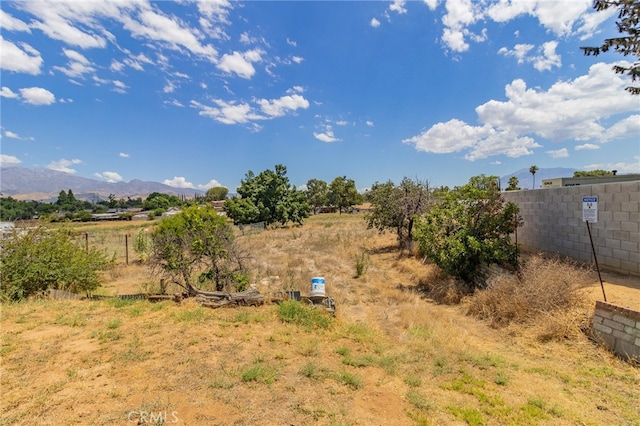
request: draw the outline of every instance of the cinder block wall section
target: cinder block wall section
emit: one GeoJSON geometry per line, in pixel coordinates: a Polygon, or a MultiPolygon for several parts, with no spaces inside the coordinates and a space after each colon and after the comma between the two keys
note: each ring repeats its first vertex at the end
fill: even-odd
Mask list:
{"type": "Polygon", "coordinates": [[[591,232],[598,262],[602,268],[640,276],[640,181],[626,182],[507,192],[503,193],[505,200],[512,202],[519,206],[525,224],[517,230],[518,244],[524,249],[556,253],[586,262],[593,262],[593,257],[587,228],[583,218],[583,197],[598,196],[597,208],[598,212],[597,223],[590,223],[591,232]]]}
{"type": "Polygon", "coordinates": [[[612,305],[605,302],[597,301],[592,324],[594,336],[598,341],[623,358],[640,362],[640,312],[612,305]]]}

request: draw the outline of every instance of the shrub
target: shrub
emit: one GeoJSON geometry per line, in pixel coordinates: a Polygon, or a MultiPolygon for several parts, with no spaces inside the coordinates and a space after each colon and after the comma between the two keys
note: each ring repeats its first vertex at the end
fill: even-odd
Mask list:
{"type": "Polygon", "coordinates": [[[470,178],[468,185],[443,193],[441,202],[432,208],[418,223],[415,230],[415,238],[418,243],[420,254],[429,259],[448,274],[461,279],[472,287],[477,286],[480,265],[495,263],[517,267],[518,259],[517,247],[511,242],[510,235],[521,222],[518,207],[512,203],[505,203],[497,186],[496,177],[483,175],[470,178]]]}
{"type": "Polygon", "coordinates": [[[51,289],[61,289],[78,293],[94,291],[100,284],[98,272],[106,269],[111,265],[103,251],[92,248],[87,250],[75,242],[67,230],[50,230],[41,227],[28,230],[16,230],[11,237],[3,241],[0,253],[0,268],[2,272],[0,279],[0,296],[6,300],[20,300],[36,293],[51,289]]]}
{"type": "Polygon", "coordinates": [[[147,234],[147,229],[141,228],[136,235],[134,241],[133,248],[136,253],[140,259],[143,263],[147,261],[151,253],[151,241],[147,234]]]}
{"type": "Polygon", "coordinates": [[[491,279],[487,288],[476,292],[470,300],[468,313],[477,317],[489,320],[494,327],[506,326],[512,323],[538,324],[543,328],[538,335],[546,340],[556,337],[567,337],[572,334],[571,330],[579,331],[585,325],[581,323],[588,320],[587,316],[581,319],[579,314],[576,318],[575,310],[584,304],[582,289],[591,283],[590,269],[577,263],[555,257],[546,257],[542,255],[530,255],[524,263],[519,274],[503,274],[491,279]]]}

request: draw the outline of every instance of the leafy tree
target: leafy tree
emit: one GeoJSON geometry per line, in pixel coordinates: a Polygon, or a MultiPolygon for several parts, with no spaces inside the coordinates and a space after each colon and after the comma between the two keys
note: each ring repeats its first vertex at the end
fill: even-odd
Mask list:
{"type": "Polygon", "coordinates": [[[336,207],[341,214],[343,210],[346,211],[355,205],[359,203],[362,199],[356,188],[354,179],[349,179],[345,176],[341,177],[336,177],[329,186],[329,201],[332,206],[336,207]]]}
{"type": "Polygon", "coordinates": [[[307,183],[307,191],[306,191],[308,203],[313,207],[314,211],[316,211],[321,207],[329,205],[329,186],[325,181],[317,179],[310,179],[307,183]]]}
{"type": "Polygon", "coordinates": [[[171,195],[155,192],[153,192],[146,198],[143,204],[143,208],[146,210],[155,210],[160,209],[166,211],[170,207],[176,207],[181,205],[181,201],[177,196],[171,195]]]}
{"type": "Polygon", "coordinates": [[[206,201],[221,201],[226,199],[228,194],[228,188],[220,186],[210,188],[206,191],[205,198],[206,201]]]}
{"type": "Polygon", "coordinates": [[[35,202],[30,202],[14,199],[11,197],[4,198],[0,198],[0,220],[4,221],[27,220],[32,218],[36,213],[36,207],[35,202]]]}
{"type": "Polygon", "coordinates": [[[441,202],[432,207],[428,213],[418,221],[414,234],[415,239],[418,243],[420,253],[425,256],[450,275],[457,277],[471,285],[478,276],[478,269],[481,264],[495,263],[517,267],[518,261],[518,251],[509,236],[521,223],[518,207],[512,203],[505,203],[498,188],[495,176],[480,175],[470,179],[469,183],[443,194],[441,202]]]}
{"type": "Polygon", "coordinates": [[[371,212],[364,217],[368,224],[368,228],[375,228],[381,233],[387,230],[394,230],[397,235],[398,242],[401,248],[412,251],[413,241],[413,229],[416,218],[427,212],[431,205],[432,195],[428,181],[411,180],[405,177],[397,187],[391,180],[385,183],[375,183],[367,194],[368,199],[371,203],[371,212]]]}
{"type": "MultiPolygon", "coordinates": [[[[621,65],[616,65],[612,67],[616,73],[630,76],[633,83],[640,78],[640,4],[638,0],[594,0],[594,9],[599,12],[614,7],[618,9],[618,20],[616,24],[619,33],[625,35],[618,37],[605,39],[602,45],[597,47],[580,47],[586,56],[597,56],[612,49],[625,56],[630,56],[635,57],[632,64],[627,66],[621,65]]],[[[633,95],[640,95],[640,87],[632,85],[625,89],[633,95]]]]}
{"type": "Polygon", "coordinates": [[[152,248],[149,263],[160,275],[185,288],[190,295],[197,295],[201,290],[196,284],[205,285],[209,282],[213,283],[216,290],[230,290],[246,283],[248,276],[243,262],[244,257],[235,244],[233,230],[225,218],[217,213],[213,208],[192,206],[185,209],[179,214],[162,219],[151,234],[152,248]]]}
{"type": "Polygon", "coordinates": [[[536,165],[532,165],[529,169],[529,171],[532,175],[533,178],[532,189],[535,189],[535,175],[536,173],[539,169],[536,165]]]}
{"type": "Polygon", "coordinates": [[[506,191],[510,191],[518,190],[522,189],[518,186],[519,182],[518,178],[515,176],[511,176],[509,179],[509,184],[507,188],[506,187],[506,191]]]}
{"type": "Polygon", "coordinates": [[[585,171],[574,171],[573,177],[577,178],[578,177],[589,177],[610,176],[614,176],[614,172],[605,170],[597,169],[599,170],[585,171]]]}
{"type": "Polygon", "coordinates": [[[0,252],[0,294],[2,299],[16,301],[49,289],[62,289],[77,293],[94,291],[100,284],[99,271],[106,270],[110,265],[103,251],[93,248],[87,250],[79,243],[74,241],[70,233],[66,229],[52,230],[41,227],[27,230],[16,230],[10,238],[4,240],[0,252]]]}
{"type": "Polygon", "coordinates": [[[284,225],[289,222],[301,224],[310,215],[310,208],[304,192],[298,190],[290,184],[286,174],[286,167],[282,165],[276,165],[274,171],[266,170],[257,175],[251,171],[247,172],[238,189],[238,193],[241,198],[233,198],[225,201],[224,209],[228,216],[237,224],[243,224],[259,222],[263,222],[267,225],[278,223],[284,225]]]}

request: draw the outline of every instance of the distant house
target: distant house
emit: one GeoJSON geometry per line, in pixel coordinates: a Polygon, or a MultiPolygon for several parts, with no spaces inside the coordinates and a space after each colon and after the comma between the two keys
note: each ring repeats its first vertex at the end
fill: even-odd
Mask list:
{"type": "Polygon", "coordinates": [[[565,178],[545,179],[542,182],[542,188],[553,188],[571,186],[577,186],[598,184],[605,183],[615,183],[640,180],[640,174],[626,174],[624,175],[600,176],[570,177],[565,178]]]}
{"type": "Polygon", "coordinates": [[[219,200],[217,201],[211,201],[211,207],[215,210],[219,212],[223,212],[224,210],[224,206],[225,200],[219,200]]]}

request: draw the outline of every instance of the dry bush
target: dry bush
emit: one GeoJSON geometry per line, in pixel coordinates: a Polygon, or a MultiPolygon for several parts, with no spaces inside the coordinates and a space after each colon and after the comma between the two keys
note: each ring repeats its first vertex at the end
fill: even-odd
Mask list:
{"type": "Polygon", "coordinates": [[[429,268],[427,274],[422,277],[419,281],[418,287],[423,294],[434,302],[439,304],[450,305],[454,305],[458,304],[473,291],[469,286],[460,280],[450,276],[434,265],[429,268]]]}
{"type": "Polygon", "coordinates": [[[494,327],[503,327],[512,324],[526,324],[528,328],[536,334],[538,340],[552,340],[573,336],[588,327],[588,304],[583,289],[591,283],[590,270],[586,266],[564,259],[537,254],[526,257],[521,270],[518,274],[502,274],[491,278],[486,289],[477,291],[469,300],[468,313],[479,318],[488,320],[494,327]]]}

